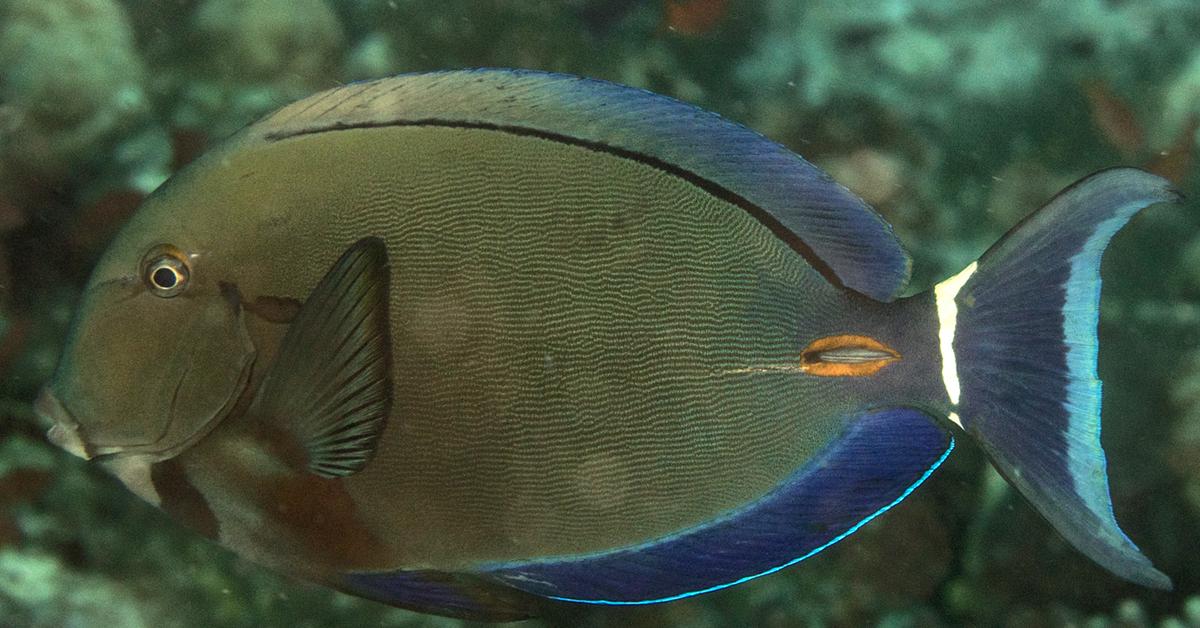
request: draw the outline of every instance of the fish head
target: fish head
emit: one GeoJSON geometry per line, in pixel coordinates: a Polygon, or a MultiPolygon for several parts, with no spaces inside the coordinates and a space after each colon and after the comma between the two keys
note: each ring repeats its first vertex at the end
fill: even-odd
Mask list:
{"type": "MultiPolygon", "coordinates": [[[[228,275],[211,243],[198,235],[185,212],[143,206],[106,251],[85,289],[53,381],[45,387],[34,409],[52,426],[47,436],[62,448],[85,459],[133,454],[156,461],[172,458],[205,435],[227,415],[246,391],[256,351],[244,324],[237,290],[223,279],[228,275]]],[[[162,204],[153,195],[146,204],[162,204]]]]}

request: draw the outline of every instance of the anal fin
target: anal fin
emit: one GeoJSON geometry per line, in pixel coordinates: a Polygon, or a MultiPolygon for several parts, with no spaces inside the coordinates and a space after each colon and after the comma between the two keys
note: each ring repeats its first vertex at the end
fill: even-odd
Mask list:
{"type": "Polygon", "coordinates": [[[590,555],[568,556],[486,566],[482,571],[513,587],[561,601],[614,605],[646,604],[669,601],[721,589],[788,567],[816,554],[843,539],[903,500],[949,456],[954,440],[922,412],[902,407],[869,412],[852,420],[843,434],[767,495],[716,520],[643,544],[590,555]]]}
{"type": "Polygon", "coordinates": [[[539,614],[539,607],[546,602],[539,597],[490,581],[478,576],[429,570],[345,574],[335,586],[353,594],[394,606],[416,611],[476,621],[513,621],[530,618],[539,614]]]}

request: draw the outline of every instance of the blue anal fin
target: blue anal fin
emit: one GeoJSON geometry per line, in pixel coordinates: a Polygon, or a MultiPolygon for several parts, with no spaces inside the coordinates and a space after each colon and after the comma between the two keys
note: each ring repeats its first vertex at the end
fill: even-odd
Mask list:
{"type": "Polygon", "coordinates": [[[532,595],[474,575],[427,570],[347,573],[334,586],[349,593],[394,606],[420,612],[477,621],[514,621],[537,616],[544,601],[532,595]]]}
{"type": "Polygon", "coordinates": [[[567,602],[618,605],[647,604],[665,602],[722,589],[790,566],[816,554],[854,532],[907,497],[947,458],[954,445],[951,437],[920,411],[899,408],[874,411],[853,419],[843,435],[763,498],[719,519],[646,544],[589,555],[489,566],[485,571],[502,582],[531,593],[567,602]]]}

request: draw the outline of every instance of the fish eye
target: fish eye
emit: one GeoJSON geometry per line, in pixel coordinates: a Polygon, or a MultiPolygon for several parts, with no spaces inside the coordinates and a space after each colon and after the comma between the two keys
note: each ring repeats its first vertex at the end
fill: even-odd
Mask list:
{"type": "Polygon", "coordinates": [[[146,284],[155,295],[166,298],[175,296],[184,290],[188,284],[190,273],[187,265],[181,256],[172,252],[154,252],[146,263],[143,275],[146,284]]]}

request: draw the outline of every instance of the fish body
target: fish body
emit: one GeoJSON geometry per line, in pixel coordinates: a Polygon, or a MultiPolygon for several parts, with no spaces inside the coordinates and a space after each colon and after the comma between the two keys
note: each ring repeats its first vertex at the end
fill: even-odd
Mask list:
{"type": "Polygon", "coordinates": [[[719,589],[797,562],[842,539],[907,496],[949,456],[956,434],[967,432],[1068,539],[1117,574],[1152,586],[1167,584],[1113,521],[1098,440],[1099,394],[1094,355],[1099,256],[1112,233],[1140,207],[1175,198],[1161,179],[1131,169],[1103,172],[1059,196],[957,278],[903,299],[909,261],[887,225],[862,202],[789,151],[716,116],[647,92],[560,75],[492,70],[403,76],[330,90],[281,109],[189,166],[146,200],[98,264],[57,374],[38,404],[56,442],[85,458],[96,458],[137,493],[200,532],[261,563],[396,606],[461,617],[511,619],[534,615],[549,600],[604,604],[655,603],[719,589]]]}

